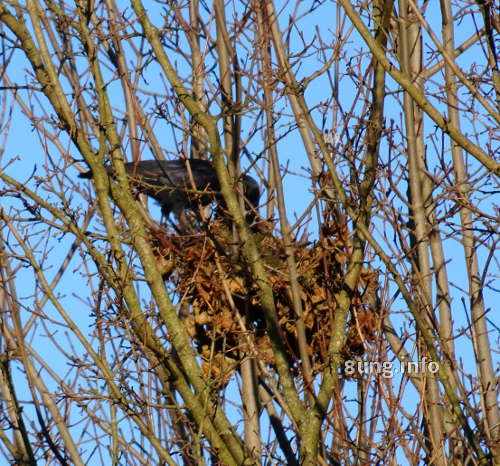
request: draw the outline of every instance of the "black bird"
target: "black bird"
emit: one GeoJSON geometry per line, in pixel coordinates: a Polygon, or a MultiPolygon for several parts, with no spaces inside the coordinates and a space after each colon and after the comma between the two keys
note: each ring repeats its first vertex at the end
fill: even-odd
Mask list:
{"type": "MultiPolygon", "coordinates": [[[[185,211],[190,210],[195,212],[199,204],[206,206],[216,200],[223,205],[219,182],[214,167],[209,161],[197,159],[164,161],[150,160],[126,163],[125,168],[133,184],[141,192],[155,199],[161,206],[162,213],[167,218],[172,211],[182,225],[186,223],[185,211]]],[[[242,178],[245,197],[249,205],[247,220],[251,221],[255,218],[260,196],[260,190],[256,181],[248,175],[243,175],[242,178]]],[[[92,179],[92,171],[79,174],[79,178],[92,179]]],[[[111,176],[113,172],[112,167],[108,167],[107,171],[111,176]]]]}

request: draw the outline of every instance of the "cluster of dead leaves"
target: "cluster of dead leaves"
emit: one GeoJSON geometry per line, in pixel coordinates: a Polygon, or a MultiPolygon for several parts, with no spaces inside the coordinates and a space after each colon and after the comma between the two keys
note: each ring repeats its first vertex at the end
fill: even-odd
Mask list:
{"type": "MultiPolygon", "coordinates": [[[[183,317],[185,325],[203,359],[205,372],[221,385],[225,385],[243,357],[253,356],[269,368],[273,367],[274,359],[256,286],[242,256],[236,239],[222,222],[212,222],[208,232],[190,237],[173,236],[158,230],[152,232],[152,241],[156,246],[158,261],[166,279],[174,283],[186,310],[183,317]]],[[[330,331],[336,308],[335,297],[343,285],[342,279],[349,257],[346,239],[346,228],[338,225],[324,225],[322,239],[312,244],[298,241],[294,244],[295,258],[298,271],[308,351],[314,371],[320,371],[327,360],[330,331]]],[[[291,366],[300,371],[297,322],[293,303],[284,245],[282,240],[270,233],[271,226],[267,224],[255,233],[272,287],[284,343],[288,351],[291,366]]],[[[376,271],[365,268],[352,300],[351,318],[348,325],[344,358],[349,358],[363,354],[366,347],[375,337],[380,324],[377,299],[378,279],[376,271]]]]}

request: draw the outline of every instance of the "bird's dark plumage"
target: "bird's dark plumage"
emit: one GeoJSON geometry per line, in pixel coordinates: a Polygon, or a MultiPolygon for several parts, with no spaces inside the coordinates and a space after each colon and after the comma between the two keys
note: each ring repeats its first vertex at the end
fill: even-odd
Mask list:
{"type": "MultiPolygon", "coordinates": [[[[220,185],[213,165],[206,160],[192,159],[188,161],[180,160],[162,161],[150,160],[126,163],[125,168],[133,184],[142,192],[155,199],[160,203],[163,215],[167,216],[172,212],[181,220],[186,210],[195,210],[198,203],[208,206],[214,199],[221,200],[220,185]]],[[[248,201],[252,209],[257,209],[260,196],[260,190],[256,180],[245,174],[242,178],[245,197],[248,201]]],[[[92,171],[79,174],[80,178],[92,178],[92,171]]],[[[108,166],[108,173],[112,174],[112,168],[108,166]]]]}

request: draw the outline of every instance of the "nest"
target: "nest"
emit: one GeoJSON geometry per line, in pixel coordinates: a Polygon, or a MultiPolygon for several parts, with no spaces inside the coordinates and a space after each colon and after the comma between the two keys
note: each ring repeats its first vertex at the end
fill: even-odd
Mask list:
{"type": "MultiPolygon", "coordinates": [[[[213,221],[206,233],[190,237],[170,236],[163,229],[150,232],[159,262],[163,268],[164,278],[175,284],[175,291],[184,304],[182,315],[185,326],[202,358],[204,371],[214,382],[225,385],[244,357],[253,356],[272,370],[274,360],[258,289],[244,260],[237,242],[229,228],[221,221],[213,221]]],[[[345,225],[333,223],[323,225],[321,240],[312,244],[298,240],[292,244],[298,271],[307,347],[313,371],[317,374],[327,362],[331,328],[337,305],[334,298],[341,289],[348,259],[347,232],[345,225]]],[[[298,373],[300,369],[297,318],[294,310],[284,242],[270,233],[272,225],[263,223],[255,234],[273,292],[283,342],[287,350],[291,367],[298,373]]],[[[376,271],[364,268],[357,287],[353,292],[351,314],[347,329],[347,339],[342,356],[347,359],[360,356],[374,339],[380,324],[380,315],[377,297],[378,279],[376,271]]]]}

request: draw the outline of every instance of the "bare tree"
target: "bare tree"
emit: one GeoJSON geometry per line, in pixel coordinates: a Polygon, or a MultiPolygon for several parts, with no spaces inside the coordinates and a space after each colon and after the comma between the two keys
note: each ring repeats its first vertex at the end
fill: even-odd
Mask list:
{"type": "Polygon", "coordinates": [[[500,464],[500,425],[493,345],[500,338],[492,307],[498,299],[498,204],[500,93],[498,58],[499,17],[492,2],[393,0],[279,3],[257,0],[250,2],[151,2],[6,0],[0,4],[2,105],[0,299],[0,457],[11,464],[393,464],[500,464]],[[184,159],[191,182],[184,190],[195,207],[188,213],[189,231],[180,228],[176,218],[162,218],[153,201],[146,201],[126,162],[184,159]],[[194,159],[210,160],[217,177],[217,187],[196,184],[188,162],[194,159]],[[262,189],[258,216],[244,197],[250,175],[262,189]],[[77,178],[90,170],[91,182],[77,178]]]}

